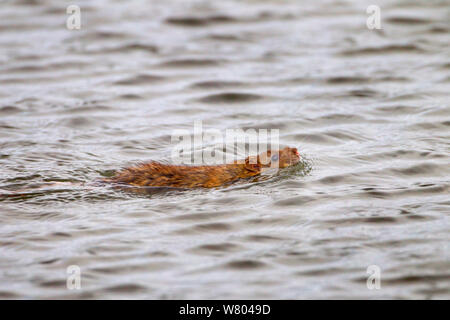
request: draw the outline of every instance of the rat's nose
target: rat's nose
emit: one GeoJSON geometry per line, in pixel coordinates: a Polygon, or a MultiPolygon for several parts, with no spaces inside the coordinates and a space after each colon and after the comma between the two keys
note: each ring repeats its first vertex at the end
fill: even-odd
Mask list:
{"type": "Polygon", "coordinates": [[[293,148],[293,152],[298,156],[300,156],[300,155],[297,148],[293,148]]]}

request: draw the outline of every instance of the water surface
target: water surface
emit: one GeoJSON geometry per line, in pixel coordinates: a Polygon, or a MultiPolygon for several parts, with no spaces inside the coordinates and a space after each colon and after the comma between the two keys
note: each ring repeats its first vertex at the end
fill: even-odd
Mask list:
{"type": "Polygon", "coordinates": [[[148,298],[152,299],[243,298],[366,298],[449,299],[450,117],[449,1],[377,1],[381,8],[382,30],[368,30],[366,9],[373,1],[128,1],[77,1],[82,10],[82,30],[66,30],[66,6],[73,2],[42,0],[0,2],[0,298],[148,298]],[[202,120],[204,128],[263,128],[280,130],[280,144],[297,147],[308,162],[308,169],[288,171],[261,181],[239,183],[228,188],[138,195],[107,188],[80,186],[141,160],[169,160],[172,150],[171,135],[175,129],[192,129],[195,120],[202,120]],[[66,290],[67,266],[79,265],[82,273],[82,290],[66,290]],[[381,290],[368,290],[366,269],[371,265],[381,267],[381,290]],[[43,184],[55,181],[70,183],[42,188],[43,184]]]}

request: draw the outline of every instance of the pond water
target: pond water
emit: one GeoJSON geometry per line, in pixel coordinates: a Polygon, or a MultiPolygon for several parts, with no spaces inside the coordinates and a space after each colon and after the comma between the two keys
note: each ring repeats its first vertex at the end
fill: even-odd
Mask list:
{"type": "Polygon", "coordinates": [[[448,1],[376,1],[381,10],[381,30],[366,28],[367,8],[374,1],[296,1],[292,0],[198,1],[76,1],[81,9],[81,30],[66,29],[66,8],[75,1],[21,0],[0,2],[0,298],[24,299],[81,298],[214,299],[245,298],[294,299],[329,298],[450,299],[449,201],[450,177],[450,33],[448,1]],[[260,181],[245,181],[224,188],[139,195],[89,183],[122,167],[146,160],[170,161],[174,129],[192,130],[195,121],[202,121],[203,127],[224,130],[232,128],[279,129],[280,144],[297,148],[305,160],[301,170],[285,170],[260,181]],[[81,290],[67,290],[67,267],[74,265],[81,269],[81,290]],[[369,290],[366,282],[374,265],[381,273],[381,289],[369,290]]]}

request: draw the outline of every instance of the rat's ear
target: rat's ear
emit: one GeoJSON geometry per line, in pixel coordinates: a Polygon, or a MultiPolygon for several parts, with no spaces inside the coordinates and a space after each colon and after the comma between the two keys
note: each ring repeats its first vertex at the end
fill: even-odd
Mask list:
{"type": "Polygon", "coordinates": [[[271,157],[272,151],[270,150],[267,151],[262,153],[258,156],[258,163],[262,165],[262,166],[266,166],[270,164],[271,160],[271,157]]]}
{"type": "Polygon", "coordinates": [[[260,163],[259,158],[260,157],[250,156],[245,159],[245,167],[247,170],[257,172],[261,170],[261,165],[260,163]]]}

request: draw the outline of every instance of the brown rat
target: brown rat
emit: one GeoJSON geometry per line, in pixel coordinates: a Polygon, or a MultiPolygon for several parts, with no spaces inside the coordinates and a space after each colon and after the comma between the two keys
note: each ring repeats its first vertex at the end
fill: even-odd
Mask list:
{"type": "Polygon", "coordinates": [[[264,152],[257,156],[252,156],[248,157],[244,160],[236,161],[233,163],[221,165],[195,166],[179,165],[171,165],[155,162],[151,162],[127,168],[119,172],[113,177],[102,181],[134,186],[151,187],[194,188],[210,188],[222,186],[238,180],[253,177],[261,174],[261,172],[268,168],[284,168],[295,164],[300,161],[300,156],[297,149],[287,147],[281,150],[264,152]]]}

